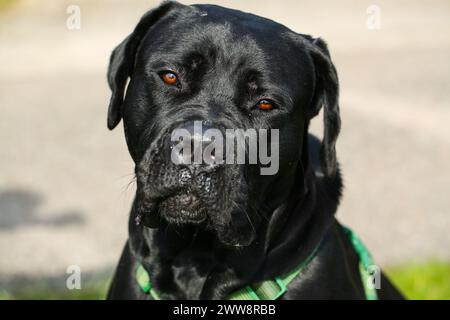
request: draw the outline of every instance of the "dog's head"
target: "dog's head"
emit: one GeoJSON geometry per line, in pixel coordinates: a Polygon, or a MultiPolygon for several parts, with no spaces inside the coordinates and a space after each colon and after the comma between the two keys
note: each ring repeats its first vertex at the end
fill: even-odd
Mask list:
{"type": "MultiPolygon", "coordinates": [[[[225,245],[248,245],[254,238],[261,223],[269,220],[271,213],[287,199],[301,171],[308,165],[307,134],[309,121],[324,106],[324,139],[321,153],[323,175],[333,177],[336,171],[335,144],[340,126],[337,76],[324,42],[305,35],[298,34],[270,20],[242,12],[209,5],[186,6],[175,2],[166,2],[144,15],[134,30],[112,53],[108,73],[108,80],[112,93],[108,114],[108,126],[111,130],[123,119],[128,148],[136,166],[137,188],[135,210],[147,227],[158,227],[166,223],[179,226],[194,225],[213,233],[225,245]],[[256,162],[251,163],[248,146],[250,138],[244,139],[246,151],[245,163],[207,161],[203,158],[201,162],[173,161],[182,154],[174,153],[175,146],[174,132],[191,133],[189,144],[206,147],[218,138],[211,139],[207,132],[210,128],[225,135],[227,130],[241,129],[243,133],[253,129],[258,143],[264,140],[269,143],[268,152],[277,157],[275,169],[269,174],[262,174],[265,165],[257,151],[256,162]],[[200,124],[200,131],[195,131],[196,124],[200,124]],[[267,139],[261,136],[266,131],[267,139]]],[[[208,153],[210,160],[225,150],[221,148],[208,153]]]]}

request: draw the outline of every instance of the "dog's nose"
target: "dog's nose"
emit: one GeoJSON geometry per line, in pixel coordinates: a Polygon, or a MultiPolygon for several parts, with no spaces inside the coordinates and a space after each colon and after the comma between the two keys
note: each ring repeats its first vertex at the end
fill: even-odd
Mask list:
{"type": "Polygon", "coordinates": [[[172,132],[170,145],[171,153],[171,160],[176,164],[180,164],[187,165],[191,167],[202,167],[202,169],[211,169],[216,167],[222,163],[224,146],[223,147],[224,140],[222,131],[207,121],[194,121],[192,122],[188,122],[177,128],[172,132]]]}

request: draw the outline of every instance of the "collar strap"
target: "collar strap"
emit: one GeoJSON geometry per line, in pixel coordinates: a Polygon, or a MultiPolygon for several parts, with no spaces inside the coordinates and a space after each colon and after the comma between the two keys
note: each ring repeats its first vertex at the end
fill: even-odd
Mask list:
{"type": "MultiPolygon", "coordinates": [[[[316,255],[321,243],[319,244],[310,255],[307,259],[303,261],[300,265],[290,272],[284,275],[271,280],[264,281],[251,285],[249,285],[229,295],[225,300],[275,300],[279,298],[288,290],[287,287],[304,269],[316,255]]],[[[364,288],[367,300],[377,300],[377,295],[376,290],[373,285],[369,286],[369,283],[374,284],[368,269],[373,263],[371,255],[361,241],[349,228],[342,226],[343,230],[349,238],[356,252],[358,253],[360,261],[359,266],[361,278],[364,288]]],[[[153,287],[148,273],[141,263],[136,270],[136,279],[139,286],[143,292],[150,295],[155,300],[161,300],[159,293],[153,287]]]]}
{"type": "Polygon", "coordinates": [[[344,232],[348,237],[359,257],[359,268],[361,280],[364,288],[365,294],[367,300],[378,300],[378,295],[376,289],[374,285],[374,274],[370,271],[371,267],[375,265],[372,257],[370,253],[359,237],[349,228],[345,226],[341,226],[344,232]]]}

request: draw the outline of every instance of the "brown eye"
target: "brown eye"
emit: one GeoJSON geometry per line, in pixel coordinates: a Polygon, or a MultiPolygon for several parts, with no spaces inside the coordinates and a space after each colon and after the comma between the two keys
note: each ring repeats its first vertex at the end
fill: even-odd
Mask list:
{"type": "Polygon", "coordinates": [[[176,74],[172,72],[168,71],[170,72],[165,72],[161,74],[161,77],[164,82],[169,85],[174,85],[178,83],[178,78],[176,74]]]}
{"type": "Polygon", "coordinates": [[[274,106],[272,102],[268,100],[264,99],[262,100],[261,100],[257,103],[257,107],[261,110],[267,111],[272,110],[274,106]]]}

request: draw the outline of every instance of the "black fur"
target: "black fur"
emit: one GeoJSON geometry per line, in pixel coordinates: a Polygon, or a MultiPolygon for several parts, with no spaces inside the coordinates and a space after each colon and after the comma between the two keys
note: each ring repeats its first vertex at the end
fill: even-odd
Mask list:
{"type": "MultiPolygon", "coordinates": [[[[135,280],[135,267],[142,263],[150,275],[153,284],[164,299],[222,299],[232,292],[249,284],[276,277],[293,269],[321,243],[319,251],[306,270],[290,284],[289,290],[281,299],[328,298],[363,299],[364,293],[358,269],[358,257],[334,217],[341,196],[342,184],[335,147],[340,128],[338,97],[339,88],[337,74],[324,41],[296,33],[273,21],[250,14],[211,5],[186,6],[175,2],[166,2],[144,15],[133,32],[113,51],[108,72],[108,80],[112,93],[108,116],[108,126],[111,130],[123,119],[128,148],[136,165],[137,191],[130,217],[129,237],[118,266],[108,295],[109,299],[150,299],[140,289],[135,280]],[[257,165],[225,165],[210,169],[174,166],[170,161],[168,136],[174,128],[187,127],[192,120],[201,120],[216,128],[280,129],[280,169],[274,176],[261,176],[257,165]],[[324,137],[322,143],[308,134],[309,122],[320,110],[324,104],[324,137]],[[181,211],[180,195],[195,194],[199,204],[188,216],[181,211]],[[177,72],[180,82],[169,87],[160,78],[165,69],[177,72]],[[259,111],[254,105],[261,99],[272,99],[277,107],[270,111],[259,111]],[[189,220],[190,215],[201,216],[206,220],[189,220]]],[[[383,275],[380,298],[401,298],[383,275]]]]}

